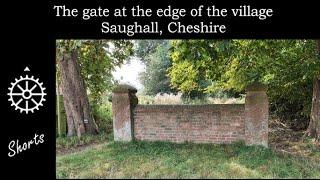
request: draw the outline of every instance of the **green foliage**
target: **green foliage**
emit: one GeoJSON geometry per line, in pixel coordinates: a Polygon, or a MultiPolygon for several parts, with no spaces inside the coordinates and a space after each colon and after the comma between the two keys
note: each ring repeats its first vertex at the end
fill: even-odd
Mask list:
{"type": "Polygon", "coordinates": [[[110,102],[106,102],[98,106],[93,106],[93,112],[95,120],[99,128],[99,131],[102,132],[109,134],[113,132],[113,124],[112,109],[112,105],[110,102]]]}
{"type": "Polygon", "coordinates": [[[176,88],[177,88],[184,93],[189,94],[193,91],[198,92],[205,92],[207,87],[214,81],[218,80],[223,72],[225,67],[225,58],[231,50],[231,47],[229,41],[197,40],[173,40],[172,43],[172,51],[171,53],[172,65],[169,69],[169,75],[171,79],[171,84],[176,88]]]}
{"type": "Polygon", "coordinates": [[[111,90],[111,89],[115,83],[112,77],[112,70],[117,66],[123,64],[124,60],[134,52],[132,50],[133,44],[131,41],[125,40],[57,40],[57,58],[60,58],[63,53],[67,53],[73,50],[77,50],[78,52],[81,74],[84,80],[88,91],[89,97],[91,104],[96,105],[101,103],[101,97],[106,90],[111,90]]]}
{"type": "Polygon", "coordinates": [[[139,103],[140,104],[154,104],[154,96],[144,95],[138,95],[139,103]]]}
{"type": "Polygon", "coordinates": [[[254,82],[260,82],[268,85],[268,93],[270,100],[272,110],[277,113],[280,117],[287,117],[291,121],[294,119],[306,119],[310,112],[312,87],[312,80],[315,75],[320,74],[320,60],[316,53],[316,44],[314,40],[210,40],[176,40],[172,42],[172,50],[171,55],[172,61],[172,65],[169,69],[169,75],[173,86],[183,92],[189,94],[194,92],[203,93],[215,93],[223,91],[227,91],[235,95],[243,93],[246,86],[254,82]]]}
{"type": "Polygon", "coordinates": [[[144,87],[144,93],[147,95],[155,95],[158,93],[169,93],[174,91],[170,86],[170,80],[167,75],[166,70],[171,66],[171,62],[169,58],[169,51],[170,47],[169,41],[162,40],[160,41],[148,41],[142,40],[144,41],[138,41],[137,55],[145,62],[146,66],[146,71],[139,74],[139,78],[144,87]]]}
{"type": "Polygon", "coordinates": [[[240,142],[229,145],[205,144],[197,144],[189,143],[177,144],[162,142],[145,142],[115,143],[113,142],[101,147],[68,155],[57,157],[57,178],[320,178],[320,159],[296,157],[289,155],[282,155],[274,153],[272,150],[261,147],[246,147],[240,142]]]}
{"type": "Polygon", "coordinates": [[[307,124],[311,108],[312,86],[312,80],[314,76],[320,72],[320,61],[316,54],[315,40],[235,40],[234,44],[238,49],[232,62],[236,62],[233,68],[231,68],[225,75],[225,79],[228,79],[225,86],[231,88],[242,89],[247,85],[255,81],[258,81],[268,85],[268,95],[270,99],[271,106],[271,110],[277,114],[281,119],[285,120],[294,127],[305,128],[307,124]]]}
{"type": "Polygon", "coordinates": [[[141,58],[142,62],[146,63],[147,64],[150,60],[150,59],[149,55],[155,53],[157,49],[158,46],[165,44],[167,44],[167,40],[137,40],[135,44],[135,56],[141,58]]]}

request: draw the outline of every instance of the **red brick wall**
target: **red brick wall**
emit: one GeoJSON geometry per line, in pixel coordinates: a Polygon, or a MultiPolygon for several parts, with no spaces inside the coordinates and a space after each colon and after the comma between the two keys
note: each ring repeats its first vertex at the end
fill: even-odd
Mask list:
{"type": "Polygon", "coordinates": [[[228,143],[239,140],[244,140],[245,136],[245,104],[222,104],[224,105],[215,104],[213,105],[138,105],[134,110],[134,135],[135,139],[140,140],[182,142],[187,141],[209,143],[213,142],[216,143],[228,143]]]}

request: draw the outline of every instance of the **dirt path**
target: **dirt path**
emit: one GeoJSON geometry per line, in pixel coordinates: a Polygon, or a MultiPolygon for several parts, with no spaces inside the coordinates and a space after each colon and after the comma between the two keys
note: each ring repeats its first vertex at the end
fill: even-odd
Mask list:
{"type": "Polygon", "coordinates": [[[103,147],[108,144],[108,142],[106,143],[93,143],[84,145],[80,145],[76,147],[68,149],[57,149],[56,151],[56,155],[57,157],[67,155],[74,154],[72,153],[77,153],[82,151],[95,149],[99,149],[103,147]]]}
{"type": "Polygon", "coordinates": [[[313,151],[317,150],[315,151],[319,151],[320,147],[320,145],[317,141],[311,142],[307,142],[307,141],[304,137],[304,131],[295,131],[287,127],[286,125],[275,119],[274,119],[269,122],[269,144],[270,148],[277,152],[285,154],[289,154],[302,157],[308,157],[308,158],[312,157],[313,151]],[[314,147],[315,148],[310,148],[310,146],[314,147]]]}

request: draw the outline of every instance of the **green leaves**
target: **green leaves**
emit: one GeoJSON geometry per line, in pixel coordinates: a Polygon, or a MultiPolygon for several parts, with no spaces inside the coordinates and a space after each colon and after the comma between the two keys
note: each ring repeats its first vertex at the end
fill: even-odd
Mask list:
{"type": "Polygon", "coordinates": [[[184,61],[179,63],[175,63],[167,70],[169,71],[169,75],[171,78],[171,83],[172,83],[174,87],[176,87],[181,91],[184,93],[187,93],[193,91],[191,90],[199,89],[198,84],[198,72],[193,63],[189,61],[184,61]]]}
{"type": "MultiPolygon", "coordinates": [[[[192,91],[198,91],[208,93],[214,93],[220,90],[235,90],[239,92],[243,91],[248,84],[257,81],[268,85],[269,89],[268,93],[271,101],[274,104],[281,99],[281,103],[291,103],[287,106],[302,106],[308,108],[310,107],[311,88],[313,76],[320,74],[320,60],[316,52],[316,44],[314,40],[173,40],[171,55],[172,65],[168,70],[172,85],[183,92],[188,93],[192,91]],[[201,81],[206,83],[198,83],[201,81]]],[[[300,111],[305,115],[308,115],[309,111],[304,109],[300,111]]]]}
{"type": "Polygon", "coordinates": [[[146,65],[146,71],[141,73],[139,76],[140,81],[144,86],[144,93],[148,95],[155,95],[158,93],[170,93],[176,91],[170,87],[170,81],[167,75],[167,69],[171,66],[171,62],[168,54],[171,46],[168,40],[155,40],[149,41],[143,40],[141,41],[137,41],[138,45],[136,53],[146,65]],[[147,54],[142,54],[147,52],[147,54]]]}
{"type": "Polygon", "coordinates": [[[77,49],[79,56],[79,64],[81,68],[81,73],[86,85],[88,92],[89,97],[92,103],[96,105],[100,103],[102,97],[106,90],[110,90],[114,84],[112,74],[112,70],[117,66],[123,64],[124,60],[133,53],[132,46],[133,48],[133,44],[131,41],[123,40],[57,40],[57,58],[59,58],[61,54],[70,52],[73,49],[77,49]]]}
{"type": "Polygon", "coordinates": [[[220,78],[222,70],[225,66],[226,63],[223,57],[229,51],[225,48],[229,46],[228,41],[222,41],[200,40],[173,40],[172,43],[171,60],[172,58],[172,67],[168,70],[172,85],[180,90],[185,93],[190,93],[191,91],[195,91],[204,92],[208,85],[212,79],[220,78]],[[201,81],[203,83],[198,83],[201,81]]]}

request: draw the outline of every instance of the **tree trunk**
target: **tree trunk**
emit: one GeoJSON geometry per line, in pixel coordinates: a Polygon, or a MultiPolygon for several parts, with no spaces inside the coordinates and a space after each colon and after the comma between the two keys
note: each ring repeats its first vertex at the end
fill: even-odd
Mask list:
{"type": "Polygon", "coordinates": [[[92,112],[89,104],[85,86],[83,78],[81,77],[79,64],[78,63],[78,58],[77,53],[74,49],[71,53],[64,54],[60,61],[58,61],[59,66],[61,74],[61,88],[64,100],[64,104],[67,116],[68,132],[68,136],[72,136],[76,133],[79,138],[85,133],[92,134],[97,134],[98,130],[97,126],[93,118],[92,112]]]}
{"type": "Polygon", "coordinates": [[[311,112],[309,125],[308,130],[309,136],[315,138],[320,138],[320,78],[315,77],[313,81],[313,92],[312,103],[312,107],[311,112]]]}
{"type": "MultiPolygon", "coordinates": [[[[320,74],[319,74],[315,76],[313,82],[313,89],[312,106],[311,110],[309,126],[307,131],[309,136],[315,138],[319,140],[320,138],[320,74]]],[[[317,46],[318,54],[320,57],[320,40],[317,40],[317,46]]]]}

